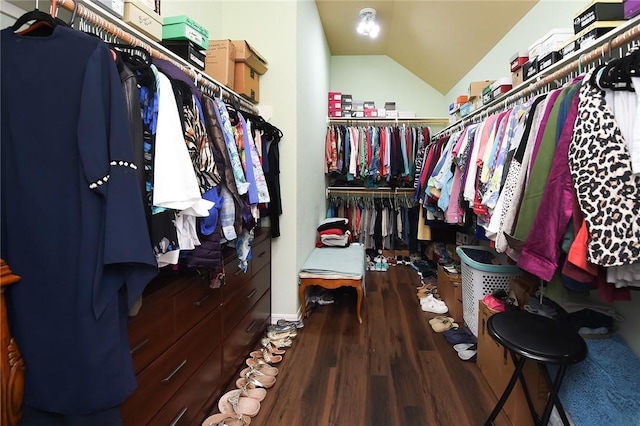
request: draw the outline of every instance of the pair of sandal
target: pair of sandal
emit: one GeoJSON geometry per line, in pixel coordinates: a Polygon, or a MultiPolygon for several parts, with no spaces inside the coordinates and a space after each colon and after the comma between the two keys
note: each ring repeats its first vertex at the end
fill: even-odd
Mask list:
{"type": "Polygon", "coordinates": [[[458,356],[461,360],[466,361],[474,361],[477,357],[477,344],[473,343],[460,343],[453,346],[454,350],[456,350],[458,356]]]}
{"type": "Polygon", "coordinates": [[[428,283],[424,283],[420,286],[416,287],[417,297],[420,299],[424,298],[431,294],[438,297],[439,299],[437,285],[428,283]]]}
{"type": "Polygon", "coordinates": [[[459,325],[455,322],[454,318],[440,315],[439,315],[429,320],[429,323],[434,331],[438,333],[441,333],[450,329],[459,327],[459,325]]]}

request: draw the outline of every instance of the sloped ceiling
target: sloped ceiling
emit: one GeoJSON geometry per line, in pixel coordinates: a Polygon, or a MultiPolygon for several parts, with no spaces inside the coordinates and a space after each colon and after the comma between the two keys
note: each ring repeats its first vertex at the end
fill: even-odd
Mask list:
{"type": "Polygon", "coordinates": [[[440,92],[445,94],[472,69],[537,2],[537,0],[508,0],[496,1],[474,0],[367,0],[315,0],[328,44],[332,55],[387,55],[440,92]],[[359,35],[356,30],[360,10],[366,7],[376,8],[378,22],[381,27],[380,35],[375,39],[359,35]]]}

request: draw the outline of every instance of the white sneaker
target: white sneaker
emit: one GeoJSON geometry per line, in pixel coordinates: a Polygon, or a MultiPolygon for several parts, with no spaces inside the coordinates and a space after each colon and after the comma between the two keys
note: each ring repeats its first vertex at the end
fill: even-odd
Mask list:
{"type": "Polygon", "coordinates": [[[436,299],[431,295],[430,295],[425,298],[421,299],[421,309],[426,312],[430,312],[438,314],[443,314],[448,312],[448,308],[444,302],[436,299]]]}

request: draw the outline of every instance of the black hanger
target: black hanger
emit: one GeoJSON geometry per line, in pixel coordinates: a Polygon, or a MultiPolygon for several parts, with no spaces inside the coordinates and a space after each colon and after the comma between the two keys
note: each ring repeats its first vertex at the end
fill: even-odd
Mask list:
{"type": "Polygon", "coordinates": [[[44,12],[37,9],[33,9],[35,10],[27,12],[20,17],[11,27],[14,32],[18,30],[25,24],[30,21],[41,22],[47,25],[52,28],[61,23],[65,24],[64,21],[55,18],[49,14],[44,12]]]}

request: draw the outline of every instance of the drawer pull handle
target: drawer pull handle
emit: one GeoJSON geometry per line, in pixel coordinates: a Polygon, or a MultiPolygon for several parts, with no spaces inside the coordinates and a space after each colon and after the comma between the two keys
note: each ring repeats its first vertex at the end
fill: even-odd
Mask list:
{"type": "Polygon", "coordinates": [[[148,343],[149,343],[150,339],[149,337],[145,337],[143,340],[138,343],[130,350],[130,354],[133,355],[141,349],[148,343]]]}
{"type": "Polygon", "coordinates": [[[199,307],[208,299],[209,299],[210,295],[211,294],[207,294],[199,300],[194,303],[194,306],[199,307]]]}
{"type": "Polygon", "coordinates": [[[187,361],[188,360],[184,359],[167,377],[161,380],[162,383],[167,384],[171,381],[174,376],[186,365],[187,361]]]}
{"type": "Polygon", "coordinates": [[[259,321],[255,320],[254,320],[245,331],[247,333],[251,333],[253,329],[257,323],[259,321]]]}
{"type": "Polygon", "coordinates": [[[246,297],[247,300],[251,299],[255,294],[257,291],[257,289],[253,289],[246,297]]]}
{"type": "Polygon", "coordinates": [[[257,257],[261,257],[265,255],[266,253],[266,251],[264,251],[260,253],[257,257]]]}
{"type": "Polygon", "coordinates": [[[188,411],[188,407],[184,407],[180,412],[174,419],[170,424],[170,426],[174,426],[178,424],[181,419],[186,413],[188,411]]]}

